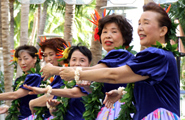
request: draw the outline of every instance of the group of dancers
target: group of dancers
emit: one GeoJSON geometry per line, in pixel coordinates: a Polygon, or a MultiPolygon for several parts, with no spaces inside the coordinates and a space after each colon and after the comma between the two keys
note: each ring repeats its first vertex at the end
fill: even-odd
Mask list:
{"type": "MultiPolygon", "coordinates": [[[[127,19],[120,15],[108,15],[102,18],[98,22],[98,35],[103,48],[107,51],[107,55],[94,66],[90,66],[92,58],[91,52],[87,47],[79,45],[70,47],[67,44],[62,38],[52,38],[41,41],[40,46],[43,53],[42,57],[47,64],[41,69],[42,75],[36,72],[30,72],[40,62],[39,55],[41,55],[34,46],[27,45],[19,46],[15,51],[15,56],[18,64],[21,68],[24,74],[21,78],[17,78],[15,82],[14,92],[0,93],[0,100],[19,100],[18,103],[20,115],[18,117],[19,120],[25,120],[34,119],[38,116],[35,113],[39,110],[34,107],[46,107],[48,108],[42,116],[44,120],[54,119],[58,116],[62,116],[64,120],[84,120],[83,115],[86,109],[82,97],[92,94],[92,87],[89,86],[95,81],[103,83],[102,91],[105,97],[103,101],[104,104],[97,115],[96,120],[113,120],[119,118],[122,105],[127,104],[120,101],[124,94],[130,94],[121,87],[127,87],[128,83],[134,83],[133,89],[134,101],[131,102],[136,107],[136,112],[133,114],[132,119],[137,120],[180,120],[180,85],[174,52],[165,48],[169,46],[172,24],[168,15],[164,9],[158,5],[152,2],[151,2],[143,6],[143,12],[138,22],[138,33],[140,40],[140,44],[147,47],[146,49],[134,55],[130,52],[129,46],[133,38],[133,29],[127,19]],[[67,112],[55,113],[61,108],[57,107],[60,104],[64,104],[65,101],[61,101],[57,98],[64,100],[63,98],[67,98],[67,107],[63,106],[67,112]],[[48,86],[42,87],[42,81],[49,81],[46,79],[50,79],[48,86]],[[76,83],[70,89],[69,84],[73,83],[76,83]],[[68,64],[68,67],[64,67],[64,64],[68,64]],[[39,97],[35,94],[43,94],[39,97]],[[60,55],[62,50],[62,60],[60,55]]],[[[4,108],[0,108],[1,113],[8,112],[4,108]]],[[[11,114],[10,109],[8,113],[11,114]]]]}

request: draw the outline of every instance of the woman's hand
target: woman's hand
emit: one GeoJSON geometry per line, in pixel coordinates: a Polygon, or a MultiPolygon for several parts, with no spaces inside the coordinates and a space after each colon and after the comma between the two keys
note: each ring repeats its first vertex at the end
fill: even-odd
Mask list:
{"type": "Polygon", "coordinates": [[[53,65],[51,63],[47,63],[40,71],[40,72],[44,72],[43,73],[41,77],[44,78],[43,81],[47,80],[48,78],[52,76],[52,73],[51,73],[53,65]]]}
{"type": "Polygon", "coordinates": [[[48,104],[52,107],[56,107],[60,102],[55,99],[49,99],[51,100],[47,100],[48,104]]]}
{"type": "MultiPolygon", "coordinates": [[[[48,103],[51,108],[52,106],[52,108],[57,106],[60,102],[55,99],[49,99],[51,100],[47,100],[47,104],[48,103]]],[[[55,109],[57,108],[53,109],[49,109],[51,115],[54,116],[52,113],[57,110],[55,109]]]]}
{"type": "Polygon", "coordinates": [[[47,90],[49,89],[45,88],[33,87],[25,85],[23,85],[24,87],[32,91],[29,92],[29,94],[38,94],[47,93],[47,90]]]}
{"type": "Polygon", "coordinates": [[[121,94],[118,90],[112,90],[108,92],[106,92],[105,100],[104,98],[103,104],[105,104],[105,107],[110,108],[112,108],[114,103],[119,100],[122,96],[122,92],[121,94]]]}
{"type": "Polygon", "coordinates": [[[7,112],[9,108],[8,106],[1,106],[0,109],[0,114],[3,114],[7,112]]]}
{"type": "Polygon", "coordinates": [[[87,81],[83,80],[82,81],[81,83],[77,83],[78,86],[83,87],[89,87],[91,85],[91,81],[87,81]]]}
{"type": "Polygon", "coordinates": [[[92,81],[88,81],[82,80],[82,82],[80,83],[76,83],[76,85],[80,86],[78,87],[83,87],[85,90],[86,91],[89,93],[92,93],[92,88],[90,88],[91,82],[92,81]]]}
{"type": "Polygon", "coordinates": [[[75,72],[74,68],[67,67],[63,67],[62,69],[61,67],[59,74],[62,80],[63,78],[64,80],[69,81],[74,80],[75,72]]]}
{"type": "Polygon", "coordinates": [[[32,99],[29,103],[29,108],[31,111],[31,112],[33,116],[36,111],[35,109],[34,111],[34,107],[33,103],[34,104],[32,99]]]}

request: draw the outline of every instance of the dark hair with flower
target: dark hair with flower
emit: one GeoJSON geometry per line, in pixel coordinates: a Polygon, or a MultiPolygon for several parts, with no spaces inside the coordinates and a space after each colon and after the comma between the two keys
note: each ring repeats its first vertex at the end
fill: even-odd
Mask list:
{"type": "MultiPolygon", "coordinates": [[[[40,41],[39,45],[41,49],[40,51],[44,51],[46,49],[44,48],[49,48],[55,51],[57,56],[58,59],[59,57],[60,61],[63,60],[64,60],[65,63],[67,63],[69,62],[65,59],[67,59],[65,55],[66,52],[68,48],[68,46],[65,40],[61,38],[54,38],[46,39],[46,37],[42,37],[40,38],[41,42],[40,41]],[[64,59],[61,59],[62,58],[64,59]]],[[[42,53],[41,55],[43,55],[42,53]]]]}
{"type": "MultiPolygon", "coordinates": [[[[130,24],[126,18],[123,17],[125,16],[113,14],[112,15],[108,15],[104,17],[99,20],[98,28],[99,30],[97,34],[100,36],[101,36],[102,32],[103,29],[106,24],[111,23],[115,23],[118,27],[121,32],[124,42],[123,45],[128,46],[131,42],[133,38],[132,37],[133,32],[133,28],[130,24]]],[[[100,41],[101,43],[101,39],[100,37],[100,41]]]]}
{"type": "MultiPolygon", "coordinates": [[[[14,50],[10,51],[14,53],[13,58],[14,56],[13,60],[13,63],[12,64],[16,65],[17,68],[17,59],[20,55],[21,51],[26,51],[32,58],[37,57],[37,60],[35,64],[35,68],[31,68],[28,72],[29,74],[32,73],[36,73],[40,74],[40,66],[39,64],[40,60],[37,54],[35,53],[37,53],[37,49],[33,46],[29,45],[24,45],[20,46],[14,50]]],[[[20,111],[19,110],[20,106],[19,105],[20,99],[15,99],[17,100],[13,100],[11,106],[8,110],[8,114],[9,113],[6,117],[5,120],[18,120],[18,116],[20,115],[20,111]]],[[[14,91],[18,90],[21,85],[23,84],[25,79],[28,74],[24,74],[23,72],[23,75],[18,78],[17,79],[14,85],[12,86],[14,91]]]]}
{"type": "Polygon", "coordinates": [[[165,42],[171,41],[169,40],[171,39],[175,40],[176,38],[176,29],[178,24],[174,23],[174,21],[172,18],[171,20],[167,13],[169,12],[171,5],[169,5],[169,6],[166,10],[164,9],[160,6],[155,6],[154,4],[156,3],[151,2],[149,3],[148,4],[143,6],[143,11],[152,11],[157,13],[160,14],[158,18],[159,25],[160,27],[165,26],[168,28],[167,34],[165,36],[165,42]]]}

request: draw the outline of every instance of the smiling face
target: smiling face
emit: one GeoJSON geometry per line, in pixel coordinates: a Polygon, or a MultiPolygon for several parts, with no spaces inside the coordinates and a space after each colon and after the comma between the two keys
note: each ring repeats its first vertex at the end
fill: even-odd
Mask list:
{"type": "Polygon", "coordinates": [[[84,67],[89,67],[90,63],[89,62],[88,57],[87,57],[80,52],[79,50],[76,50],[72,53],[69,63],[71,67],[75,67],[79,66],[84,67]]]}
{"type": "Polygon", "coordinates": [[[108,52],[116,47],[122,46],[125,41],[124,40],[120,30],[117,24],[113,23],[108,23],[104,25],[101,36],[101,40],[103,48],[108,52]]]}
{"type": "Polygon", "coordinates": [[[30,57],[30,53],[29,55],[27,51],[20,51],[18,59],[18,63],[21,68],[23,72],[27,73],[27,71],[29,71],[32,67],[33,69],[37,60],[36,56],[34,59],[31,55],[30,57]]]}
{"type": "Polygon", "coordinates": [[[56,53],[53,49],[49,48],[46,47],[43,54],[45,62],[48,63],[50,63],[55,66],[58,66],[58,60],[57,62],[58,58],[57,60],[56,56],[57,58],[56,53]]]}
{"type": "Polygon", "coordinates": [[[148,47],[152,45],[156,44],[156,41],[165,42],[165,40],[164,27],[159,27],[158,17],[161,15],[155,12],[150,11],[146,11],[145,13],[144,11],[139,20],[138,33],[138,34],[140,38],[140,43],[142,46],[146,46],[148,47]]]}

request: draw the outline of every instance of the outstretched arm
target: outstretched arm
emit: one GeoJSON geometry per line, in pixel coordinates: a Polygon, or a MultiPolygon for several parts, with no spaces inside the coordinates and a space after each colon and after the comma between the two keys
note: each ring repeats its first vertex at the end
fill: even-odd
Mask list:
{"type": "Polygon", "coordinates": [[[29,107],[33,115],[35,113],[34,108],[35,107],[42,107],[46,106],[47,99],[48,100],[49,100],[53,98],[55,96],[51,95],[48,97],[45,95],[42,96],[35,99],[32,99],[29,103],[29,107]]]}
{"type": "Polygon", "coordinates": [[[11,92],[1,93],[0,96],[0,100],[14,100],[25,96],[28,95],[29,91],[21,88],[20,87],[17,91],[11,92]]]}
{"type": "MultiPolygon", "coordinates": [[[[103,68],[92,70],[90,70],[80,71],[80,76],[79,74],[80,80],[97,81],[95,82],[111,83],[115,84],[122,83],[131,83],[147,79],[150,76],[142,76],[134,73],[129,66],[125,65],[126,66],[123,66],[115,68],[103,68]]],[[[61,68],[61,72],[59,73],[60,75],[63,79],[68,81],[74,79],[75,74],[75,70],[68,68],[61,68]]]]}
{"type": "Polygon", "coordinates": [[[44,73],[42,75],[41,77],[44,77],[43,81],[44,79],[44,81],[48,79],[47,78],[51,77],[53,75],[59,75],[59,69],[62,67],[54,66],[50,63],[48,63],[39,71],[44,73]]]}
{"type": "MultiPolygon", "coordinates": [[[[77,98],[87,95],[83,93],[82,93],[79,87],[75,87],[71,89],[52,89],[50,94],[52,95],[64,97],[71,98],[77,98]]],[[[48,89],[49,88],[43,88],[33,87],[25,85],[24,86],[24,87],[29,89],[33,91],[29,92],[29,94],[38,94],[47,93],[48,89]]]]}

